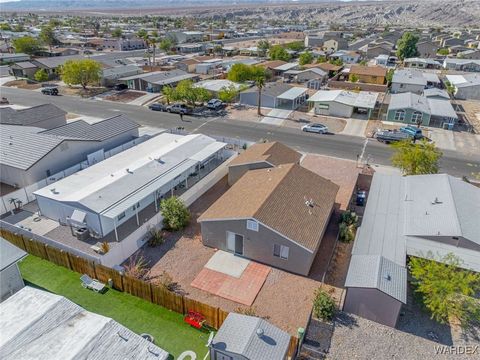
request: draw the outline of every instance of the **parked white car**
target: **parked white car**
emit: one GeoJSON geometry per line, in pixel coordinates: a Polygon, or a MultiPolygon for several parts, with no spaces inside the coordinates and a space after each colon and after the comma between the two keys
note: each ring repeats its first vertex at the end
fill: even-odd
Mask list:
{"type": "Polygon", "coordinates": [[[307,132],[311,132],[315,133],[324,134],[328,132],[328,127],[322,124],[318,123],[310,123],[312,124],[308,124],[301,127],[302,131],[307,132]]]}

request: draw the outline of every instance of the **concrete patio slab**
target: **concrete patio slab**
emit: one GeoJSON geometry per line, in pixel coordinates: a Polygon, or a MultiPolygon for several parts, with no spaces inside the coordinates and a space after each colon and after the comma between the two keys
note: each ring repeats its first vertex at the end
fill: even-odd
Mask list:
{"type": "Polygon", "coordinates": [[[266,280],[271,268],[268,266],[253,262],[250,263],[244,271],[240,278],[236,278],[204,267],[190,285],[194,287],[226,299],[248,306],[252,305],[266,280]]]}
{"type": "Polygon", "coordinates": [[[205,268],[225,274],[236,278],[240,278],[244,271],[250,263],[250,260],[233,255],[235,254],[230,253],[220,250],[218,250],[210,259],[205,266],[205,268]]]}
{"type": "Polygon", "coordinates": [[[44,235],[51,231],[60,226],[59,222],[34,214],[22,220],[15,224],[17,226],[23,227],[36,234],[40,235],[44,235]]]}

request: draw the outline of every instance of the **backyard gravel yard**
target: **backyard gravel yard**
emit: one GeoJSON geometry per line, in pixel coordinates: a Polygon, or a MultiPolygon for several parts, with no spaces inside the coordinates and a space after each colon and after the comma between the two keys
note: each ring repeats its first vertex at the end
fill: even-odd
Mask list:
{"type": "MultiPolygon", "coordinates": [[[[200,226],[196,221],[199,215],[224,193],[227,188],[226,177],[213,187],[190,207],[192,217],[190,225],[182,233],[170,234],[163,245],[156,247],[146,247],[140,251],[151,266],[150,276],[154,282],[156,277],[162,275],[165,270],[179,286],[179,290],[187,296],[213,306],[217,306],[227,311],[234,311],[239,308],[247,308],[240,304],[211,294],[193,287],[190,285],[195,278],[215,252],[215,249],[206,247],[201,243],[200,226]]],[[[274,324],[296,336],[298,327],[305,327],[310,313],[314,290],[322,284],[318,281],[279,270],[273,267],[252,306],[258,316],[265,317],[274,324]]]]}

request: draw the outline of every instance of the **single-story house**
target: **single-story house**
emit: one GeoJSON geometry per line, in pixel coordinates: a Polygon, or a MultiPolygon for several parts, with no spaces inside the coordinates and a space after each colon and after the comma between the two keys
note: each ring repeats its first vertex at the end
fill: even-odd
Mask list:
{"type": "Polygon", "coordinates": [[[194,73],[195,71],[196,65],[201,62],[201,61],[194,58],[188,58],[190,59],[185,59],[177,62],[175,63],[175,67],[183,71],[190,73],[194,73]]]}
{"type": "Polygon", "coordinates": [[[30,55],[22,53],[0,53],[0,64],[8,64],[18,62],[30,61],[30,55]]]}
{"type": "Polygon", "coordinates": [[[177,185],[188,189],[188,179],[191,174],[199,173],[201,169],[214,160],[223,160],[225,144],[201,134],[183,136],[167,133],[163,133],[119,153],[72,175],[58,181],[53,185],[38,190],[34,192],[42,215],[65,224],[78,227],[87,227],[90,233],[102,238],[113,232],[117,241],[119,240],[117,228],[131,218],[136,218],[137,227],[141,225],[138,213],[147,206],[151,206],[158,210],[160,200],[170,195],[177,185]]]}
{"type": "Polygon", "coordinates": [[[471,72],[480,72],[480,60],[461,59],[455,58],[446,58],[443,63],[443,67],[448,70],[466,71],[471,72]]]}
{"type": "Polygon", "coordinates": [[[431,72],[427,72],[416,69],[411,68],[405,69],[395,70],[392,80],[391,87],[391,91],[393,94],[398,93],[411,92],[419,94],[423,93],[423,89],[434,87],[442,87],[441,82],[437,74],[431,72]]]}
{"type": "Polygon", "coordinates": [[[228,176],[228,184],[231,186],[249,170],[274,167],[283,164],[287,164],[294,163],[299,164],[302,157],[301,154],[280,142],[269,142],[265,143],[258,143],[249,147],[229,163],[228,176]]]}
{"type": "Polygon", "coordinates": [[[84,57],[80,55],[73,55],[69,56],[47,57],[33,59],[30,61],[40,69],[44,69],[47,73],[50,78],[55,78],[59,76],[59,67],[65,64],[69,60],[77,60],[84,59],[84,57]]]}
{"type": "Polygon", "coordinates": [[[65,56],[77,55],[80,53],[80,49],[71,48],[67,48],[55,47],[51,49],[48,49],[48,48],[37,51],[35,55],[38,56],[44,57],[65,56]]]}
{"type": "Polygon", "coordinates": [[[117,79],[121,82],[126,83],[129,89],[151,92],[160,92],[164,86],[176,86],[181,80],[189,80],[198,81],[199,76],[195,74],[190,74],[184,71],[176,69],[177,70],[163,71],[159,71],[147,73],[143,73],[117,79]]]}
{"type": "Polygon", "coordinates": [[[345,284],[347,289],[343,310],[392,327],[396,325],[402,304],[407,303],[407,256],[428,258],[432,255],[438,260],[449,253],[453,253],[463,261],[460,267],[480,273],[480,228],[477,224],[480,217],[480,189],[460,179],[444,174],[406,176],[375,173],[371,186],[361,226],[358,228],[345,284]]]}
{"type": "Polygon", "coordinates": [[[348,75],[353,75],[357,77],[359,82],[365,83],[382,85],[385,84],[387,71],[385,67],[379,66],[371,66],[353,65],[349,68],[348,75]]]}
{"type": "Polygon", "coordinates": [[[291,70],[298,70],[300,67],[299,63],[293,62],[289,62],[276,67],[273,70],[274,74],[277,75],[281,76],[284,72],[291,70]]]}
{"type": "Polygon", "coordinates": [[[409,93],[392,94],[387,112],[386,121],[399,122],[410,124],[419,124],[426,126],[430,126],[451,128],[459,119],[449,100],[423,96],[408,92],[409,93]]]}
{"type": "Polygon", "coordinates": [[[18,262],[28,255],[27,253],[21,249],[15,246],[6,240],[0,237],[0,302],[2,302],[24,287],[23,279],[18,267],[18,262]]]}
{"type": "Polygon", "coordinates": [[[352,92],[344,90],[320,90],[313,95],[308,99],[308,103],[313,104],[315,114],[322,115],[339,117],[350,118],[355,113],[366,113],[369,120],[376,105],[379,93],[363,91],[358,92],[352,92]]]}
{"type": "Polygon", "coordinates": [[[204,43],[196,43],[192,44],[180,44],[176,46],[178,52],[183,54],[192,53],[199,53],[205,50],[206,47],[204,43]]]}
{"type": "Polygon", "coordinates": [[[109,360],[124,359],[165,360],[169,359],[169,353],[110,318],[87,311],[78,305],[64,297],[36,288],[26,286],[1,304],[2,315],[0,319],[0,329],[2,333],[2,340],[0,344],[0,352],[3,360],[32,359],[41,357],[47,359],[76,359],[80,360],[97,359],[109,360]]]}
{"type": "Polygon", "coordinates": [[[128,64],[124,65],[120,65],[112,67],[104,68],[102,71],[101,81],[102,85],[107,86],[111,86],[116,84],[119,80],[121,78],[132,76],[143,73],[142,68],[135,64],[128,64]]]}
{"type": "Polygon", "coordinates": [[[480,74],[476,73],[471,74],[457,75],[447,75],[448,80],[454,87],[454,97],[460,99],[471,99],[480,100],[480,74]]]}
{"type": "Polygon", "coordinates": [[[429,40],[425,40],[423,41],[419,41],[416,46],[420,57],[425,58],[434,57],[436,54],[439,48],[439,46],[433,42],[429,40]]]}
{"type": "Polygon", "coordinates": [[[289,81],[293,81],[297,83],[301,84],[310,89],[314,89],[316,90],[320,89],[323,84],[325,84],[328,79],[328,72],[316,67],[306,69],[302,70],[290,70],[283,73],[283,77],[289,81]]]}
{"type": "Polygon", "coordinates": [[[326,62],[324,63],[308,64],[303,66],[304,69],[318,68],[328,73],[328,76],[331,77],[335,75],[336,73],[342,69],[342,66],[336,65],[326,62]]]}
{"type": "Polygon", "coordinates": [[[198,74],[210,74],[214,72],[217,68],[221,67],[222,61],[222,59],[217,58],[213,58],[211,59],[205,60],[195,65],[195,72],[198,74]]]}
{"type": "Polygon", "coordinates": [[[219,91],[225,88],[226,88],[228,89],[232,87],[236,89],[236,90],[240,90],[241,86],[241,85],[232,81],[224,79],[213,79],[209,80],[206,80],[200,81],[193,86],[198,87],[199,87],[203,88],[207,90],[216,96],[217,96],[219,91]]]}
{"type": "Polygon", "coordinates": [[[469,49],[467,50],[458,52],[457,55],[458,58],[465,59],[471,59],[480,60],[480,49],[469,49]]]}
{"type": "Polygon", "coordinates": [[[0,181],[14,187],[24,187],[35,183],[46,178],[54,180],[52,177],[59,172],[88,159],[89,155],[99,151],[106,151],[121,145],[138,137],[138,125],[123,114],[115,116],[92,124],[79,120],[58,127],[47,129],[32,126],[0,125],[1,147],[2,156],[0,158],[0,181]]]}
{"type": "MultiPolygon", "coordinates": [[[[266,84],[262,89],[261,96],[261,107],[273,108],[296,109],[306,101],[307,88],[299,87],[295,87],[285,83],[271,82],[266,84]]],[[[258,88],[255,86],[240,93],[240,103],[252,106],[258,106],[258,88]]]]}
{"type": "Polygon", "coordinates": [[[10,107],[6,107],[0,108],[0,124],[26,126],[31,126],[45,129],[49,129],[61,126],[66,124],[66,118],[67,112],[59,108],[53,104],[44,104],[22,109],[14,109],[10,107]]]}
{"type": "Polygon", "coordinates": [[[234,313],[232,312],[227,317],[209,345],[210,353],[210,360],[265,360],[269,359],[282,360],[286,360],[290,342],[290,335],[261,318],[234,313]]]}
{"type": "Polygon", "coordinates": [[[275,167],[248,171],[221,197],[199,217],[198,221],[201,225],[202,238],[204,245],[226,251],[291,272],[307,276],[320,245],[334,207],[335,198],[339,188],[336,184],[296,164],[283,164],[275,167]]]}
{"type": "Polygon", "coordinates": [[[343,63],[350,64],[358,63],[361,57],[361,56],[358,52],[354,51],[343,50],[339,50],[329,55],[330,60],[331,59],[340,59],[343,63]]]}
{"type": "Polygon", "coordinates": [[[416,57],[414,58],[408,58],[404,59],[404,63],[406,67],[424,69],[440,69],[442,65],[441,63],[431,58],[422,58],[416,57]]]}
{"type": "Polygon", "coordinates": [[[37,72],[38,68],[36,65],[29,61],[21,61],[23,62],[18,62],[14,63],[9,66],[11,74],[16,77],[27,78],[33,79],[36,72],[37,72]]]}

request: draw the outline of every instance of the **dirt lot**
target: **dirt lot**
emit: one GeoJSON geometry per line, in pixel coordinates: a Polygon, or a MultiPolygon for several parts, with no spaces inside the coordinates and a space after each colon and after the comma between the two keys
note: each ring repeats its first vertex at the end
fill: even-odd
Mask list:
{"type": "Polygon", "coordinates": [[[465,114],[469,122],[473,127],[475,131],[475,133],[480,134],[480,101],[473,100],[469,101],[464,101],[456,100],[455,102],[463,107],[465,111],[465,114]]]}
{"type": "Polygon", "coordinates": [[[41,88],[41,84],[37,83],[30,83],[25,80],[13,80],[15,81],[11,81],[4,84],[4,86],[10,87],[14,87],[22,89],[33,90],[35,90],[41,88]]]}
{"type": "Polygon", "coordinates": [[[368,120],[368,122],[367,126],[365,130],[365,136],[370,138],[373,137],[374,132],[378,129],[391,130],[398,129],[402,126],[404,126],[404,124],[395,125],[391,125],[382,123],[382,121],[378,120],[368,120]]]}
{"type": "Polygon", "coordinates": [[[83,89],[82,87],[74,87],[64,86],[59,88],[59,94],[62,95],[78,96],[85,97],[92,97],[103,93],[107,91],[109,90],[103,87],[87,87],[87,89],[83,89]]]}
{"type": "MultiPolygon", "coordinates": [[[[303,35],[302,33],[302,37],[292,35],[295,34],[295,35],[299,33],[292,33],[291,36],[293,37],[277,37],[267,38],[268,42],[272,45],[279,45],[293,42],[294,41],[303,41],[303,35]]],[[[229,46],[240,48],[246,48],[253,47],[257,45],[259,41],[264,40],[266,39],[262,38],[260,39],[248,40],[230,43],[228,43],[228,47],[229,46]]]]}
{"type": "Polygon", "coordinates": [[[140,97],[146,94],[144,93],[136,91],[128,90],[127,91],[115,93],[112,94],[104,97],[105,100],[127,103],[140,97]]]}
{"type": "MultiPolygon", "coordinates": [[[[242,306],[232,301],[224,299],[192,287],[191,283],[214,253],[214,249],[203,246],[201,240],[200,227],[196,220],[200,214],[225,192],[228,188],[226,178],[218,183],[191,206],[192,220],[187,229],[181,233],[175,234],[170,234],[164,244],[155,248],[147,247],[140,251],[149,262],[151,269],[150,277],[159,276],[165,271],[177,282],[182,292],[192,298],[229,311],[234,311],[242,306]]],[[[299,327],[305,327],[311,310],[313,293],[322,284],[320,281],[326,268],[326,263],[333,249],[324,247],[330,246],[334,241],[323,241],[312,269],[312,275],[308,278],[296,275],[274,268],[273,267],[252,306],[258,316],[268,318],[271,322],[295,335],[299,327]]],[[[340,297],[341,288],[335,296],[340,297]]],[[[337,236],[333,232],[333,237],[337,236]]]]}

